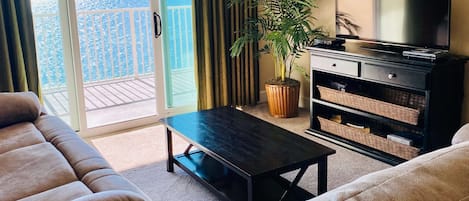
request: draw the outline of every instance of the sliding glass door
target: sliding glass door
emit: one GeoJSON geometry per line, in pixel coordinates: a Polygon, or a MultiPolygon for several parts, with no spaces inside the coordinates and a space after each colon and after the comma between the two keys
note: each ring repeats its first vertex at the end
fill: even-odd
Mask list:
{"type": "Polygon", "coordinates": [[[33,16],[38,65],[44,101],[43,103],[48,113],[55,115],[59,117],[75,129],[79,131],[79,124],[77,102],[77,91],[73,66],[73,59],[72,46],[69,26],[68,21],[64,20],[68,18],[68,14],[61,11],[66,10],[66,5],[64,1],[56,0],[32,0],[31,4],[33,16]]]}
{"type": "Polygon", "coordinates": [[[155,69],[162,67],[162,62],[155,61],[155,54],[161,54],[161,47],[154,47],[153,42],[154,34],[151,2],[143,0],[98,1],[94,0],[75,0],[75,7],[81,59],[81,85],[83,89],[87,126],[91,128],[157,115],[156,100],[164,93],[157,93],[155,86],[157,80],[162,78],[156,78],[155,69]]]}
{"type": "Polygon", "coordinates": [[[165,83],[167,94],[166,98],[167,108],[173,108],[195,106],[197,94],[196,94],[194,70],[194,55],[192,13],[192,0],[161,0],[163,20],[164,45],[165,71],[165,83]]]}
{"type": "Polygon", "coordinates": [[[71,1],[49,0],[32,0],[36,39],[42,84],[45,97],[45,103],[50,112],[63,118],[76,128],[85,133],[97,134],[155,122],[161,116],[176,111],[185,111],[196,108],[192,36],[192,8],[190,0],[167,0],[163,2],[144,0],[99,1],[93,0],[75,0],[71,1]]]}

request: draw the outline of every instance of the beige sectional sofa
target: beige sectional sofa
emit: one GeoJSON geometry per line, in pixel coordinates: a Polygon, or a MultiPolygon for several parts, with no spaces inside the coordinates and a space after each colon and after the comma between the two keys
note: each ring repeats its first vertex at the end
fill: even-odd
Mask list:
{"type": "Polygon", "coordinates": [[[433,200],[460,200],[469,201],[469,123],[458,130],[452,140],[452,145],[420,156],[394,167],[386,169],[366,175],[350,183],[344,185],[310,200],[311,201],[336,200],[377,200],[384,201],[389,200],[402,201],[422,200],[420,201],[433,200]]]}
{"type": "Polygon", "coordinates": [[[150,200],[144,193],[126,179],[115,172],[97,151],[86,143],[68,126],[58,118],[43,113],[38,99],[32,92],[22,92],[20,93],[0,93],[0,200],[4,201],[15,200],[46,200],[51,201],[56,200],[60,201],[69,200],[83,201],[88,200],[150,200]]]}

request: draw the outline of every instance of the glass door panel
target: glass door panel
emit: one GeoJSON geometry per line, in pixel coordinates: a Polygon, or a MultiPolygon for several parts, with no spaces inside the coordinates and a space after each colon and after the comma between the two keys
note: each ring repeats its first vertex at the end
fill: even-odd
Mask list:
{"type": "Polygon", "coordinates": [[[72,57],[69,29],[67,19],[67,13],[62,11],[65,6],[64,1],[54,0],[32,0],[31,5],[33,17],[35,38],[40,81],[43,95],[44,105],[48,113],[59,117],[75,129],[79,130],[78,114],[76,91],[76,86],[74,81],[72,57]]]}
{"type": "Polygon", "coordinates": [[[194,69],[194,52],[192,14],[192,0],[161,0],[162,7],[163,35],[164,42],[163,46],[165,51],[163,52],[165,63],[166,108],[175,108],[187,106],[191,106],[195,109],[197,98],[194,69]]]}
{"type": "Polygon", "coordinates": [[[194,54],[191,0],[164,0],[163,2],[143,0],[98,1],[94,0],[32,0],[32,4],[37,50],[41,81],[45,99],[45,105],[49,112],[60,117],[87,136],[112,130],[123,129],[154,122],[160,115],[194,110],[196,105],[196,92],[194,74],[194,54]],[[161,23],[154,23],[154,11],[161,11],[161,23]],[[164,31],[161,37],[155,37],[155,28],[164,31]]]}
{"type": "Polygon", "coordinates": [[[81,57],[83,86],[87,124],[88,128],[97,127],[156,115],[155,77],[154,72],[155,67],[154,56],[152,18],[152,10],[149,0],[98,1],[94,0],[75,0],[77,26],[81,57]]]}

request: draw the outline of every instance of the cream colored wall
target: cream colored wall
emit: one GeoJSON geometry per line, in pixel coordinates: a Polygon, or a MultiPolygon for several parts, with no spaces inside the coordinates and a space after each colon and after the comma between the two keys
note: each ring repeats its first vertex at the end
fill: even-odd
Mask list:
{"type": "MultiPolygon", "coordinates": [[[[452,0],[451,32],[450,51],[452,53],[462,55],[469,56],[469,16],[466,14],[469,13],[469,0],[452,0]]],[[[321,26],[333,36],[335,33],[335,1],[327,0],[317,0],[319,8],[315,10],[315,15],[317,19],[316,24],[317,25],[321,26]]],[[[262,56],[260,59],[260,81],[261,90],[262,92],[265,81],[274,77],[274,71],[272,58],[268,56],[262,56]]],[[[464,86],[465,95],[464,97],[462,114],[462,122],[469,122],[469,62],[466,67],[464,86]]],[[[309,82],[300,77],[295,74],[294,78],[301,78],[302,88],[300,106],[306,107],[310,106],[306,98],[309,97],[309,82]]],[[[298,60],[298,63],[309,70],[310,63],[307,53],[302,58],[298,60]]]]}
{"type": "MultiPolygon", "coordinates": [[[[317,20],[313,23],[317,26],[322,26],[324,30],[332,35],[335,35],[335,3],[331,3],[331,0],[317,0],[319,8],[313,11],[317,20]]],[[[268,55],[261,55],[259,62],[259,79],[261,94],[261,101],[265,101],[265,97],[264,84],[267,80],[274,78],[275,73],[273,65],[273,60],[272,56],[268,55]]],[[[303,76],[302,76],[297,73],[293,72],[291,77],[301,81],[300,107],[309,107],[308,101],[306,100],[309,96],[309,80],[305,80],[303,76]]],[[[310,66],[309,57],[307,52],[301,58],[297,60],[297,63],[307,69],[309,73],[310,66]]],[[[262,47],[262,43],[260,43],[261,48],[262,47]]]]}
{"type": "MultiPolygon", "coordinates": [[[[354,22],[360,22],[361,29],[359,33],[360,37],[365,38],[371,38],[376,35],[376,31],[374,29],[376,22],[374,18],[374,14],[373,11],[375,7],[375,0],[360,0],[360,6],[355,6],[358,2],[355,0],[342,0],[340,6],[338,4],[337,8],[345,13],[352,14],[354,22]]],[[[346,29],[342,29],[340,33],[343,34],[349,34],[346,29]]]]}

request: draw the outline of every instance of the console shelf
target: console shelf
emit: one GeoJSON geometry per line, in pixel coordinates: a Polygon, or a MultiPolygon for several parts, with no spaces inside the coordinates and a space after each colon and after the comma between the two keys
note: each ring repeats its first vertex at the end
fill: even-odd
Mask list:
{"type": "Polygon", "coordinates": [[[369,118],[378,120],[378,121],[390,123],[402,126],[409,127],[409,128],[423,132],[423,128],[420,127],[415,125],[412,125],[399,121],[374,114],[351,108],[333,103],[318,99],[313,98],[312,100],[312,104],[317,105],[321,105],[343,111],[345,112],[354,114],[369,118]]]}
{"type": "Polygon", "coordinates": [[[367,155],[391,164],[396,164],[410,159],[418,155],[449,145],[452,136],[460,126],[460,113],[462,106],[464,65],[467,59],[455,56],[448,56],[443,60],[433,61],[411,60],[400,55],[382,53],[361,48],[361,45],[347,42],[344,48],[310,47],[311,59],[311,80],[310,84],[311,124],[307,132],[314,135],[367,155]],[[363,132],[355,128],[364,129],[363,132]]]}

